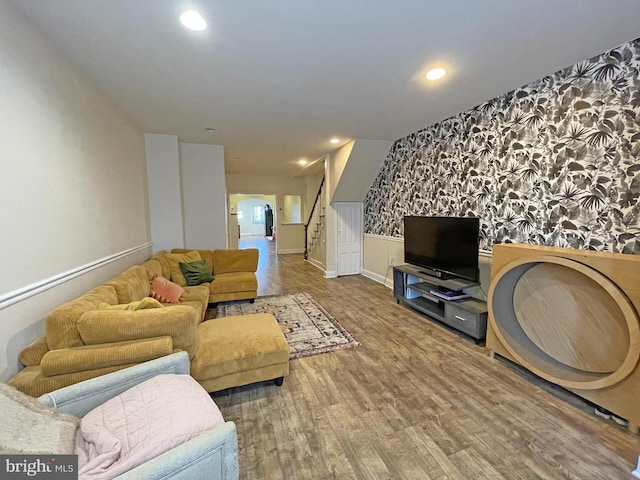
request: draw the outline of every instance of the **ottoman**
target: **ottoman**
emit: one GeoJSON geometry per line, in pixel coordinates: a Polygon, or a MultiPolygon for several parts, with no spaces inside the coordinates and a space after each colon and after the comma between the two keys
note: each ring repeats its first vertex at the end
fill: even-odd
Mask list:
{"type": "Polygon", "coordinates": [[[266,380],[275,380],[277,385],[282,385],[283,377],[289,374],[289,346],[281,329],[273,314],[252,314],[211,319],[202,323],[198,327],[196,353],[191,362],[191,375],[209,392],[266,380]]]}

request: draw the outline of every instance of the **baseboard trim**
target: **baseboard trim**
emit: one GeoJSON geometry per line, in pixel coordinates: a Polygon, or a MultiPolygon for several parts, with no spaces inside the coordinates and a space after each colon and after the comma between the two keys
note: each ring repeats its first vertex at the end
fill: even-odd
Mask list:
{"type": "Polygon", "coordinates": [[[152,242],[148,242],[100,259],[31,284],[26,286],[9,292],[0,296],[0,310],[4,309],[21,301],[25,300],[54,287],[78,277],[103,266],[150,247],[152,246],[152,242]]]}
{"type": "Polygon", "coordinates": [[[337,278],[337,271],[325,271],[325,278],[337,278]]]}
{"type": "Polygon", "coordinates": [[[385,277],[377,273],[366,270],[362,270],[362,275],[387,287],[391,289],[393,286],[393,282],[391,277],[387,276],[385,281],[385,277]]]}
{"type": "Polygon", "coordinates": [[[277,254],[297,254],[304,253],[304,248],[297,248],[295,249],[282,249],[277,251],[277,254]]]}
{"type": "Polygon", "coordinates": [[[314,259],[307,259],[307,262],[324,272],[324,266],[318,261],[314,259]]]}

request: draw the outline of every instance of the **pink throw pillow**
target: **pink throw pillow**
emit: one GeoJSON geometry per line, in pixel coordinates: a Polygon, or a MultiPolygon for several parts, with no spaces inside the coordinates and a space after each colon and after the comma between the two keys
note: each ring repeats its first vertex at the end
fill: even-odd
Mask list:
{"type": "Polygon", "coordinates": [[[155,276],[151,281],[151,291],[150,296],[163,303],[180,303],[186,294],[186,291],[181,287],[175,283],[163,277],[155,276]]]}

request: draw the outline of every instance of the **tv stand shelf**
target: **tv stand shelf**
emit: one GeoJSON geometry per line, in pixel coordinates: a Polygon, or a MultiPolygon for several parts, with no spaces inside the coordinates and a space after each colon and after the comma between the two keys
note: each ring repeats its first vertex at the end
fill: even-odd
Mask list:
{"type": "Polygon", "coordinates": [[[485,338],[487,325],[487,306],[486,302],[472,298],[468,298],[460,300],[449,300],[430,294],[431,290],[441,287],[452,290],[461,290],[475,286],[477,283],[461,279],[441,279],[430,275],[419,268],[411,265],[401,265],[393,267],[394,296],[398,303],[415,310],[429,317],[445,324],[472,337],[478,343],[485,338]]]}

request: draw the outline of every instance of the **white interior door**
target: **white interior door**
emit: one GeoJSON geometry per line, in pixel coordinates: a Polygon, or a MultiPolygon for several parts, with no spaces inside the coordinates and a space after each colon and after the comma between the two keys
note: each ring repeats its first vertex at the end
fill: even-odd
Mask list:
{"type": "Polygon", "coordinates": [[[337,276],[357,274],[361,273],[362,265],[363,221],[363,208],[362,203],[336,203],[337,225],[337,276]]]}

